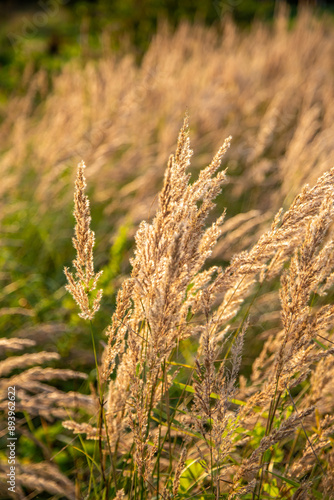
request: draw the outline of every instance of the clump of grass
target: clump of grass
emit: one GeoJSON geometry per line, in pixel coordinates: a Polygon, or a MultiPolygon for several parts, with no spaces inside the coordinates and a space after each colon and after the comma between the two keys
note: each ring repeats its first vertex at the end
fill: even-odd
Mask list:
{"type": "MultiPolygon", "coordinates": [[[[313,187],[305,186],[286,212],[279,211],[271,226],[249,250],[235,255],[227,267],[208,266],[207,262],[223,230],[225,212],[207,227],[206,222],[215,205],[214,201],[226,180],[226,172],[218,169],[231,141],[228,137],[210,163],[191,184],[188,171],[191,155],[187,117],[179,134],[176,153],[170,157],[159,197],[159,206],[152,222],[141,222],[135,238],[136,246],[131,273],[118,292],[116,308],[107,331],[108,342],[99,365],[96,357],[98,380],[98,407],[95,415],[87,415],[80,421],[66,421],[62,424],[80,435],[84,433],[97,443],[93,456],[87,456],[89,472],[85,494],[94,498],[229,498],[329,498],[332,468],[333,399],[324,380],[321,392],[317,384],[326,368],[333,375],[331,330],[334,318],[334,308],[327,295],[333,281],[333,242],[331,228],[333,220],[334,169],[324,174],[313,187]],[[242,356],[253,328],[252,311],[269,281],[279,277],[281,281],[280,293],[282,329],[275,334],[262,332],[261,338],[266,340],[262,351],[254,361],[253,374],[248,379],[240,375],[242,356]]],[[[82,191],[85,184],[82,163],[78,168],[75,215],[77,220],[75,246],[78,253],[87,246],[90,222],[86,199],[83,210],[78,209],[78,189],[82,191]]],[[[96,275],[91,271],[89,280],[78,295],[75,285],[68,287],[83,312],[89,310],[83,317],[92,320],[97,308],[89,305],[90,280],[96,275]]],[[[93,268],[92,244],[81,264],[93,268]]],[[[86,276],[77,276],[83,282],[86,276]]]]}

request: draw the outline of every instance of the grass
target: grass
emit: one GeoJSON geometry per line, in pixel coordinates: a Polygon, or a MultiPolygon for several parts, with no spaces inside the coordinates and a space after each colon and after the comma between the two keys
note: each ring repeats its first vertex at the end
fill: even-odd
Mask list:
{"type": "MultiPolygon", "coordinates": [[[[7,386],[16,385],[17,491],[18,498],[330,498],[333,479],[332,319],[333,223],[332,116],[333,22],[301,12],[292,29],[282,11],[272,29],[256,23],[246,34],[227,21],[221,36],[212,29],[184,24],[173,34],[161,27],[139,67],[131,55],[105,57],[85,64],[72,61],[50,82],[43,70],[33,77],[24,95],[10,98],[1,127],[1,223],[2,227],[1,280],[1,409],[6,420],[7,386]],[[68,287],[86,320],[79,318],[76,302],[65,292],[63,268],[73,259],[72,237],[73,213],[72,187],[77,162],[84,158],[88,168],[79,167],[75,194],[75,248],[77,255],[74,271],[67,269],[68,287]],[[174,155],[167,161],[186,107],[191,119],[182,126],[174,155]],[[228,139],[211,162],[211,153],[230,132],[233,137],[230,149],[228,139]],[[190,136],[196,154],[191,157],[190,136]]],[[[1,451],[1,493],[6,499],[6,453],[1,451]]]]}
{"type": "MultiPolygon", "coordinates": [[[[225,213],[206,230],[203,223],[214,206],[213,202],[226,180],[225,172],[216,172],[229,145],[228,138],[208,167],[201,171],[197,180],[190,185],[188,171],[191,155],[187,118],[180,132],[175,155],[170,157],[159,199],[159,208],[151,224],[142,223],[137,231],[135,256],[132,260],[132,273],[118,292],[116,309],[107,332],[108,342],[99,367],[93,329],[92,338],[97,374],[97,412],[82,421],[68,420],[62,424],[75,433],[95,440],[88,491],[99,498],[236,498],[293,497],[320,493],[322,498],[329,498],[330,467],[326,463],[330,448],[333,418],[329,413],[321,418],[316,406],[324,395],[309,375],[332,365],[331,334],[321,335],[332,326],[334,310],[331,304],[313,307],[313,294],[323,296],[332,284],[333,240],[325,240],[334,215],[332,202],[334,170],[321,177],[313,188],[304,188],[284,214],[279,211],[271,227],[249,251],[236,255],[227,269],[203,267],[219,237],[225,213]],[[259,290],[254,294],[255,281],[261,283],[281,274],[280,302],[283,330],[274,336],[267,333],[266,337],[271,346],[269,354],[267,344],[254,362],[249,384],[239,378],[242,354],[249,324],[250,303],[246,315],[240,315],[241,305],[249,295],[256,301],[259,290]],[[189,339],[198,347],[190,365],[182,358],[182,345],[189,339]],[[290,260],[289,270],[283,269],[290,260]]],[[[66,268],[67,288],[78,304],[83,318],[92,321],[100,303],[102,291],[94,292],[100,273],[95,274],[93,260],[94,235],[90,228],[91,219],[83,163],[78,166],[75,196],[75,238],[73,242],[78,256],[73,262],[76,271],[75,278],[66,268]]]]}

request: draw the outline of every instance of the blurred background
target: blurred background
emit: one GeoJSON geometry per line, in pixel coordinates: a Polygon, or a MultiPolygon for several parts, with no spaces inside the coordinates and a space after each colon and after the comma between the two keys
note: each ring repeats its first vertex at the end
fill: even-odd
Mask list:
{"type": "MultiPolygon", "coordinates": [[[[158,24],[165,21],[174,29],[183,21],[200,22],[208,26],[214,26],[219,29],[223,18],[229,15],[240,27],[247,28],[256,19],[271,24],[282,0],[228,0],[180,1],[140,0],[108,1],[104,0],[85,2],[78,0],[1,0],[0,90],[2,103],[10,91],[17,88],[22,82],[21,73],[28,61],[36,68],[42,66],[50,71],[58,69],[65,62],[74,57],[100,57],[105,50],[119,51],[131,47],[139,61],[149,46],[151,39],[157,31],[158,24]]],[[[318,12],[334,12],[333,2],[321,0],[293,0],[288,2],[291,18],[295,17],[299,7],[306,5],[313,8],[318,12]]]]}
{"type": "MultiPolygon", "coordinates": [[[[65,290],[64,266],[70,266],[75,255],[71,240],[73,233],[73,187],[78,161],[85,160],[92,215],[92,227],[96,234],[95,267],[104,271],[101,281],[105,296],[94,324],[100,357],[105,339],[104,333],[115,306],[116,291],[130,271],[129,259],[133,254],[133,238],[141,219],[151,220],[154,215],[168,157],[174,150],[185,113],[189,112],[191,144],[194,150],[192,178],[207,164],[228,135],[233,135],[231,147],[222,164],[228,168],[229,183],[217,200],[216,217],[226,206],[227,216],[223,235],[210,261],[225,266],[236,252],[248,249],[269,226],[280,206],[287,208],[306,182],[312,184],[324,172],[333,166],[334,137],[334,7],[332,2],[320,1],[219,0],[183,1],[134,0],[86,2],[63,0],[15,1],[1,0],[0,33],[0,337],[17,337],[33,341],[27,352],[45,350],[59,353],[61,359],[49,362],[47,366],[70,367],[88,374],[88,381],[57,381],[57,388],[89,393],[89,383],[96,375],[88,325],[78,318],[76,305],[65,290]]],[[[261,349],[267,335],[281,329],[277,283],[270,285],[255,307],[242,369],[244,375],[249,377],[252,361],[261,349]]],[[[45,458],[45,449],[62,450],[66,439],[55,416],[47,423],[36,414],[31,420],[32,426],[19,441],[20,453],[27,463],[45,458]]],[[[61,451],[55,460],[65,472],[71,462],[67,451],[61,451]]],[[[14,350],[0,347],[2,358],[15,356],[14,350]]]]}
{"type": "Polygon", "coordinates": [[[95,249],[96,268],[103,269],[104,302],[97,319],[97,330],[101,343],[115,304],[115,292],[130,269],[129,260],[133,252],[133,237],[140,221],[153,218],[168,157],[174,150],[185,113],[189,112],[194,175],[208,163],[227,135],[233,135],[232,145],[225,158],[224,167],[228,167],[229,183],[217,201],[216,216],[227,207],[226,230],[212,260],[225,265],[234,253],[248,248],[270,223],[278,208],[288,206],[305,182],[313,182],[333,164],[333,135],[334,7],[331,2],[317,1],[298,2],[237,0],[179,1],[135,0],[85,2],[64,0],[1,1],[0,48],[0,156],[1,292],[0,326],[2,335],[11,336],[52,324],[58,333],[50,340],[50,347],[57,348],[66,364],[69,358],[74,368],[93,363],[89,337],[81,334],[84,326],[77,316],[76,306],[65,292],[63,267],[71,265],[74,253],[71,240],[73,232],[73,187],[77,163],[83,159],[87,165],[88,189],[97,241],[95,249]]]}

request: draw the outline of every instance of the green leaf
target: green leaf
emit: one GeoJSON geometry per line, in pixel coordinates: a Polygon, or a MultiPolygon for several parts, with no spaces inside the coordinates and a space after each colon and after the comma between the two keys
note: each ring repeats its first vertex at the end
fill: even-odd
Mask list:
{"type": "MultiPolygon", "coordinates": [[[[174,381],[173,384],[175,386],[190,393],[195,393],[195,389],[191,385],[187,385],[179,382],[174,381]]],[[[231,403],[241,406],[245,406],[246,402],[236,399],[231,399],[230,402],[231,403]]],[[[215,393],[211,393],[209,398],[216,399],[220,399],[219,395],[215,393]]],[[[253,409],[261,410],[261,408],[257,407],[253,409]]],[[[183,365],[179,365],[182,366],[190,367],[191,366],[183,365]]],[[[170,363],[173,364],[177,364],[175,363],[170,363]]]]}
{"type": "Polygon", "coordinates": [[[194,368],[193,366],[180,363],[169,361],[167,361],[167,364],[175,366],[178,366],[188,368],[193,370],[194,368]]]}
{"type": "Polygon", "coordinates": [[[298,488],[302,485],[296,481],[293,480],[289,478],[287,478],[275,472],[268,470],[267,472],[280,479],[290,485],[294,487],[298,488]]]}

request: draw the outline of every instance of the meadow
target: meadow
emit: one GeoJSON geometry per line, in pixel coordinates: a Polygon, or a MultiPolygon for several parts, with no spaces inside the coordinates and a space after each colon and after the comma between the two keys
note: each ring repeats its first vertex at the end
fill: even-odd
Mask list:
{"type": "Polygon", "coordinates": [[[220,499],[333,499],[334,476],[333,321],[334,241],[333,237],[334,27],[332,17],[319,18],[302,9],[293,23],[283,7],[271,25],[256,22],[242,31],[226,16],[219,33],[213,28],[183,22],[173,31],[163,22],[140,62],[128,47],[117,53],[106,49],[99,58],[72,59],[55,74],[25,66],[20,90],[5,103],[0,124],[0,204],[1,246],[0,371],[1,409],[0,498],[31,499],[220,499]],[[9,416],[8,387],[15,387],[16,493],[8,491],[7,423],[9,416]]]}

